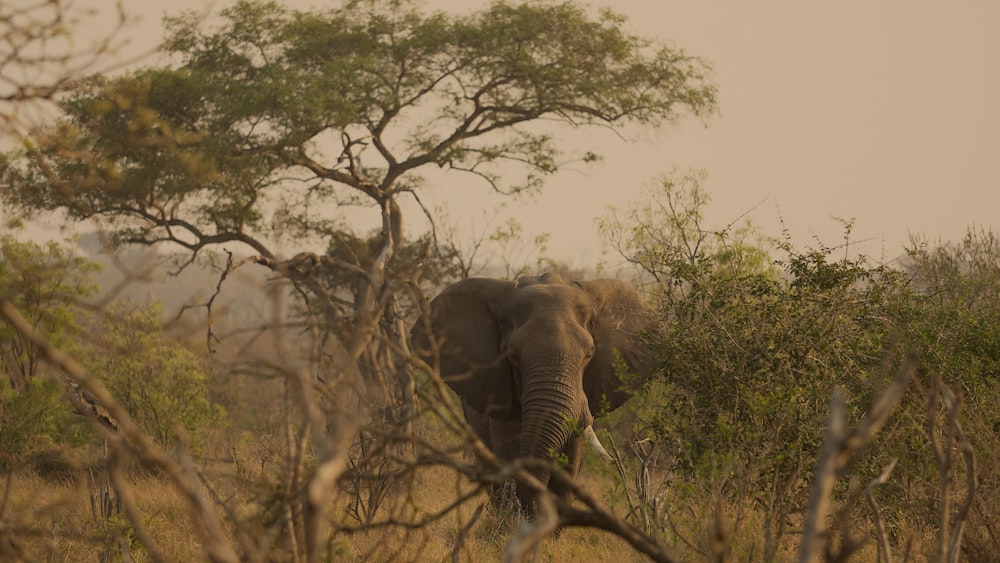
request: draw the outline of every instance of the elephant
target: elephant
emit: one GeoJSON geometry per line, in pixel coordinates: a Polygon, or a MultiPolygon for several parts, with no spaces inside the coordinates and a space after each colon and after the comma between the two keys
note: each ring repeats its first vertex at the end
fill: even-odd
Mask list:
{"type": "MultiPolygon", "coordinates": [[[[655,325],[653,311],[633,288],[618,280],[566,281],[556,273],[508,281],[486,278],[468,278],[451,285],[431,301],[429,319],[416,323],[410,333],[415,352],[431,365],[436,363],[442,378],[461,399],[464,416],[484,444],[501,460],[528,459],[550,459],[557,453],[573,480],[581,468],[586,433],[595,438],[591,426],[595,416],[619,407],[631,395],[615,371],[621,360],[631,373],[642,374],[652,371],[653,361],[641,336],[655,325]]],[[[550,471],[532,467],[528,472],[557,496],[568,502],[571,495],[565,484],[550,480],[550,471]]],[[[520,481],[515,491],[524,513],[533,514],[534,496],[520,481]]]]}

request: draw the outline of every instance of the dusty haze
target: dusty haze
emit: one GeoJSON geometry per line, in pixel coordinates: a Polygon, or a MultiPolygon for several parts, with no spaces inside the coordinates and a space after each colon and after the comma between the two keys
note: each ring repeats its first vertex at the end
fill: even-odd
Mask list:
{"type": "MultiPolygon", "coordinates": [[[[787,0],[754,3],[734,2],[621,0],[589,3],[594,7],[610,7],[627,16],[635,33],[674,44],[712,63],[722,112],[705,123],[693,120],[628,141],[599,130],[562,131],[568,147],[593,148],[605,156],[602,163],[569,167],[549,180],[542,195],[510,202],[508,209],[532,232],[551,232],[551,254],[577,265],[595,264],[600,250],[594,220],[612,204],[624,206],[638,197],[641,187],[669,169],[703,168],[710,174],[706,187],[713,199],[708,215],[710,226],[723,226],[745,213],[768,235],[781,235],[781,216],[797,244],[837,244],[843,233],[837,218],[855,220],[853,239],[868,239],[858,249],[889,261],[898,256],[910,233],[957,240],[969,225],[995,227],[1000,221],[1000,106],[1000,36],[994,29],[1000,18],[1000,3],[908,1],[809,3],[787,0]]],[[[453,175],[431,187],[423,197],[432,205],[447,202],[462,228],[502,201],[472,178],[453,175]]],[[[124,0],[125,11],[137,20],[128,29],[132,51],[151,49],[162,35],[160,16],[186,9],[220,8],[226,2],[124,0]]],[[[464,12],[487,3],[479,1],[431,0],[427,7],[464,12]]],[[[324,3],[292,0],[288,4],[307,7],[324,3]]],[[[95,6],[112,6],[111,0],[91,0],[95,6]]]]}

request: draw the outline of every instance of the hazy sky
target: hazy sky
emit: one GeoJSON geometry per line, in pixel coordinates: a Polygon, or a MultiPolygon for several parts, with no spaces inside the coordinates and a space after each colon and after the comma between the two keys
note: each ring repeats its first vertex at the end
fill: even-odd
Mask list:
{"type": "MultiPolygon", "coordinates": [[[[798,244],[812,244],[814,235],[830,246],[841,240],[842,228],[834,218],[855,219],[853,239],[870,239],[863,250],[892,260],[912,233],[957,240],[969,225],[1000,227],[1000,36],[1000,2],[907,0],[804,2],[798,0],[736,1],[605,0],[588,3],[592,6],[610,6],[628,17],[635,33],[678,46],[712,64],[720,95],[720,113],[704,124],[694,118],[631,143],[601,131],[586,131],[587,139],[606,158],[596,165],[577,166],[550,179],[542,196],[511,203],[510,208],[532,232],[551,231],[553,253],[580,266],[596,262],[599,246],[594,220],[610,204],[625,205],[639,197],[640,187],[670,169],[700,168],[710,173],[706,186],[713,199],[708,215],[712,226],[723,226],[761,203],[749,216],[766,234],[780,235],[779,213],[798,244]]],[[[470,178],[454,177],[454,185],[435,186],[423,196],[432,203],[450,199],[454,214],[467,223],[498,202],[485,186],[470,186],[470,178]]],[[[198,0],[124,0],[125,10],[141,19],[131,27],[136,47],[152,45],[160,33],[160,14],[209,5],[198,0]]],[[[431,9],[466,10],[487,4],[479,1],[433,0],[426,3],[431,9]]],[[[304,8],[324,3],[294,0],[287,3],[304,8]]]]}

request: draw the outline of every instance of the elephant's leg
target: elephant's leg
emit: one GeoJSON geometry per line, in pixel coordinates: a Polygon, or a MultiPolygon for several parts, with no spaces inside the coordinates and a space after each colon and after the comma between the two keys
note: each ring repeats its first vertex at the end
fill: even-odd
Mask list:
{"type": "MultiPolygon", "coordinates": [[[[562,452],[565,455],[568,462],[565,470],[571,480],[575,483],[580,472],[584,456],[584,449],[586,442],[586,438],[584,434],[580,433],[573,433],[569,438],[562,452]]],[[[569,502],[571,498],[571,491],[567,484],[561,482],[557,479],[550,479],[548,486],[552,493],[564,501],[569,502]]]]}
{"type": "MultiPolygon", "coordinates": [[[[476,411],[463,401],[463,413],[467,422],[475,432],[484,445],[498,457],[504,460],[513,459],[505,454],[509,454],[509,446],[506,439],[502,436],[502,432],[498,428],[496,440],[494,437],[493,426],[489,417],[476,411]]],[[[509,504],[511,495],[504,484],[492,484],[489,488],[489,494],[491,503],[494,507],[501,508],[509,504]]]]}
{"type": "MultiPolygon", "coordinates": [[[[512,461],[517,458],[519,449],[519,440],[521,429],[520,419],[510,420],[490,419],[491,442],[493,446],[493,451],[499,460],[504,463],[512,461]]],[[[506,511],[510,509],[514,501],[515,495],[513,481],[491,485],[490,492],[491,504],[500,511],[506,511]]]]}
{"type": "Polygon", "coordinates": [[[489,422],[490,424],[490,434],[494,452],[502,461],[507,462],[511,461],[517,458],[519,451],[520,444],[521,422],[519,419],[506,420],[491,418],[489,422]]]}
{"type": "Polygon", "coordinates": [[[495,451],[492,444],[490,428],[490,421],[489,417],[480,413],[468,405],[463,400],[462,406],[465,419],[475,432],[479,438],[491,451],[495,451]]]}

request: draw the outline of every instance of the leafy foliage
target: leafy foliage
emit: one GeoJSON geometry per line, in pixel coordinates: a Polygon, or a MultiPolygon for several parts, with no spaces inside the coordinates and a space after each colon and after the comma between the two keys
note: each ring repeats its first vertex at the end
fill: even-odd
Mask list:
{"type": "MultiPolygon", "coordinates": [[[[854,469],[856,477],[874,479],[893,458],[900,479],[888,482],[884,493],[902,506],[914,507],[938,494],[941,470],[960,483],[966,474],[934,461],[932,442],[950,412],[927,399],[938,396],[942,379],[964,404],[960,424],[971,433],[980,464],[980,493],[991,499],[996,486],[993,467],[997,467],[998,384],[996,358],[1000,357],[1000,275],[1000,246],[990,232],[972,231],[960,243],[933,245],[915,239],[902,268],[873,264],[865,256],[850,256],[850,223],[846,223],[844,245],[799,250],[787,238],[768,247],[746,245],[754,235],[753,228],[710,230],[702,222],[707,199],[696,175],[677,181],[667,178],[648,201],[633,206],[624,214],[614,209],[601,225],[611,244],[635,269],[659,303],[664,329],[650,341],[659,359],[659,375],[634,405],[640,438],[649,438],[668,451],[668,468],[684,476],[669,485],[675,491],[717,486],[725,502],[736,503],[746,497],[766,509],[764,553],[773,558],[789,515],[803,509],[806,498],[804,475],[813,467],[826,429],[829,398],[835,389],[845,394],[848,416],[858,420],[907,350],[921,357],[919,373],[871,455],[854,469]]],[[[892,526],[930,527],[939,525],[936,509],[891,514],[892,526]]],[[[988,522],[977,521],[976,553],[995,549],[988,522]]],[[[849,491],[838,491],[848,507],[849,491]]]]}
{"type": "MultiPolygon", "coordinates": [[[[962,405],[963,413],[959,421],[972,441],[978,469],[977,507],[1000,506],[1000,393],[1000,245],[993,231],[970,229],[960,241],[931,243],[918,237],[912,240],[903,269],[912,281],[912,298],[906,304],[906,324],[908,337],[920,354],[930,380],[922,383],[920,391],[933,390],[940,384],[952,389],[962,405]]],[[[903,463],[901,481],[892,490],[902,505],[918,511],[922,499],[933,493],[933,486],[925,483],[926,476],[937,468],[925,458],[921,459],[915,452],[927,447],[928,438],[897,430],[898,437],[884,446],[903,463]]],[[[993,523],[997,517],[990,510],[978,510],[973,525],[965,532],[966,555],[971,559],[988,557],[998,549],[993,523]]],[[[919,396],[912,398],[911,410],[929,409],[926,400],[919,396]]],[[[967,474],[956,471],[947,477],[960,484],[967,474]]],[[[933,416],[944,418],[936,409],[933,416]]]]}
{"type": "Polygon", "coordinates": [[[868,284],[882,286],[896,284],[897,276],[877,268],[870,268],[862,261],[830,260],[829,248],[788,255],[786,278],[775,280],[767,271],[733,278],[716,276],[702,267],[691,270],[701,275],[688,281],[694,289],[663,312],[669,316],[663,346],[658,347],[663,374],[676,391],[671,407],[655,414],[652,423],[658,434],[683,448],[682,462],[692,468],[719,461],[719,452],[758,457],[763,450],[770,453],[763,464],[777,463],[789,471],[819,447],[828,398],[835,385],[845,388],[861,404],[868,398],[896,320],[890,293],[870,290],[868,284]]]}
{"type": "Polygon", "coordinates": [[[207,369],[202,361],[182,345],[163,334],[160,324],[160,311],[158,306],[137,307],[126,304],[117,304],[108,308],[103,317],[98,340],[88,354],[88,368],[98,376],[138,423],[163,445],[176,445],[180,436],[192,447],[199,448],[210,425],[219,421],[224,414],[222,407],[213,402],[209,394],[207,369]]]}
{"type": "MultiPolygon", "coordinates": [[[[52,242],[42,245],[30,241],[21,242],[11,235],[0,236],[0,293],[11,299],[36,330],[40,331],[55,342],[62,344],[75,330],[78,300],[95,295],[97,288],[92,279],[99,266],[74,254],[70,246],[52,242]]],[[[5,322],[0,324],[0,364],[12,389],[23,390],[39,369],[40,354],[25,336],[5,322]]]]}
{"type": "Polygon", "coordinates": [[[65,393],[59,382],[52,378],[32,378],[23,389],[14,390],[7,381],[0,381],[0,469],[7,469],[25,460],[26,454],[53,443],[71,446],[79,446],[85,443],[90,436],[85,421],[75,413],[65,399],[65,393]]]}
{"type": "MultiPolygon", "coordinates": [[[[969,384],[976,382],[992,386],[1000,381],[1000,301],[1000,242],[991,231],[970,229],[961,241],[934,245],[919,239],[913,240],[908,250],[909,262],[905,267],[913,278],[913,284],[920,297],[911,324],[913,335],[926,351],[925,360],[946,381],[961,379],[969,384]]],[[[981,389],[972,388],[968,399],[975,401],[981,389]]]]}
{"type": "Polygon", "coordinates": [[[749,221],[739,224],[733,223],[720,229],[709,229],[705,224],[704,211],[712,199],[703,186],[708,174],[701,171],[674,172],[662,176],[644,190],[642,203],[636,203],[623,210],[611,206],[608,214],[598,220],[598,228],[612,250],[632,266],[640,283],[650,292],[669,302],[687,298],[690,292],[710,278],[734,280],[759,277],[763,280],[776,280],[778,276],[766,244],[749,221]]]}
{"type": "MultiPolygon", "coordinates": [[[[42,354],[27,336],[5,321],[0,324],[0,368],[5,376],[0,384],[0,448],[4,464],[23,460],[25,454],[45,444],[56,443],[79,445],[87,436],[81,420],[65,400],[62,385],[56,378],[43,377],[42,354]]],[[[0,236],[0,294],[15,304],[34,329],[60,345],[67,346],[78,332],[79,300],[94,295],[96,288],[92,278],[99,266],[74,254],[71,245],[54,242],[43,244],[19,240],[12,235],[0,236]]]]}

